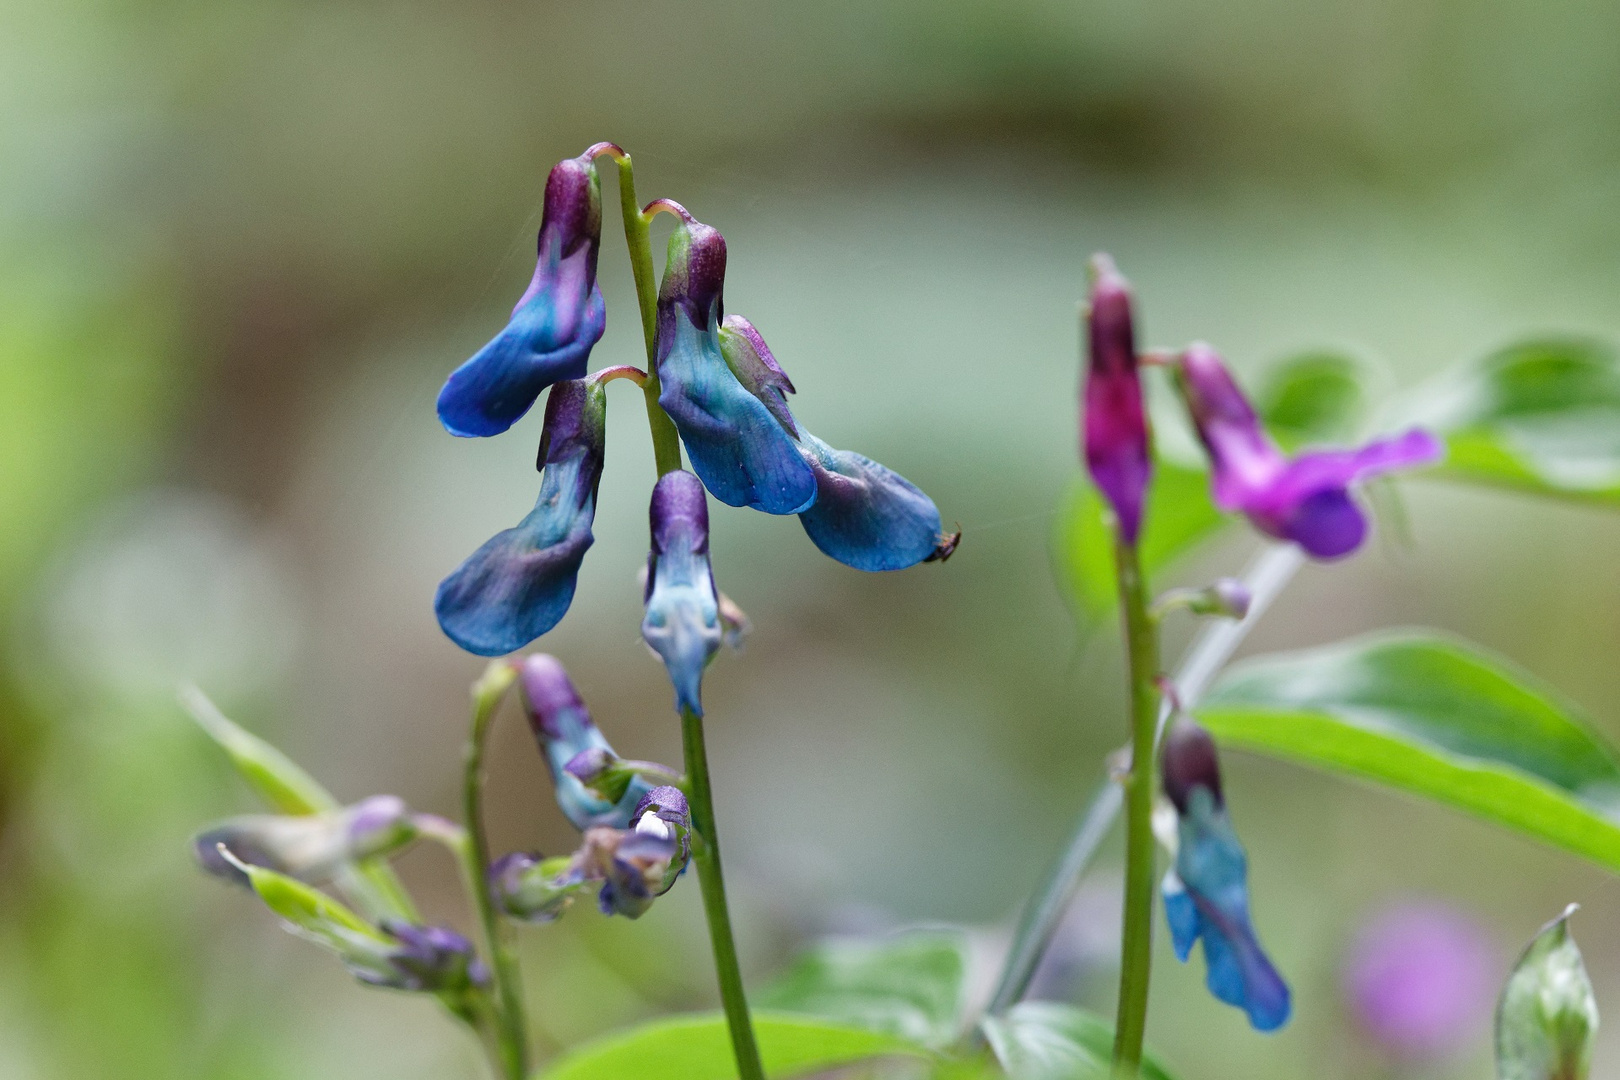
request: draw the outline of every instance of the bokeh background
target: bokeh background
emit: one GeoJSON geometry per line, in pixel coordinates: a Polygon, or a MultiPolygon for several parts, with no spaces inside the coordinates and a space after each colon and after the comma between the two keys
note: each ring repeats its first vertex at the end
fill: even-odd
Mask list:
{"type": "MultiPolygon", "coordinates": [[[[760,984],[808,939],[934,920],[970,922],[991,951],[1124,734],[1118,656],[1110,628],[1079,628],[1052,584],[1049,518],[1075,472],[1076,309],[1087,254],[1106,247],[1138,285],[1148,341],[1214,340],[1248,373],[1298,348],[1332,345],[1374,360],[1396,389],[1528,331],[1620,332],[1620,5],[1579,0],[1197,0],[568,3],[5,2],[0,5],[0,904],[0,1074],[10,1078],[473,1078],[474,1048],[427,1003],[360,989],[331,959],[284,937],[252,901],[192,871],[185,840],[205,820],[250,808],[250,797],[174,704],[174,684],[191,678],[347,798],[393,790],[421,809],[451,812],[467,685],[482,666],[438,635],[430,600],[438,578],[532,503],[537,414],[497,441],[455,441],[436,425],[432,403],[442,377],[495,331],[528,278],[546,168],[601,138],[634,152],[642,198],[677,197],[730,240],[729,307],[758,324],[799,385],[798,417],[827,440],[881,458],[928,490],[965,537],[951,563],[871,579],[822,559],[794,522],[716,511],[715,571],[756,624],[745,653],[720,658],[707,681],[720,816],[750,975],[760,984]]],[[[1490,1076],[1487,1028],[1463,1025],[1456,1054],[1418,1066],[1391,1063],[1346,1012],[1342,968],[1366,919],[1391,903],[1445,903],[1481,928],[1496,981],[1530,933],[1572,899],[1602,1006],[1620,1016],[1620,887],[1597,869],[1407,798],[1232,754],[1228,793],[1251,855],[1258,922],[1298,995],[1298,1018],[1277,1037],[1256,1036],[1161,945],[1150,1037],[1191,1078],[1490,1076]]],[[[1306,572],[1249,644],[1250,651],[1311,644],[1394,623],[1448,627],[1509,655],[1620,734],[1620,518],[1590,510],[1408,483],[1409,543],[1389,530],[1355,562],[1306,572]]],[[[678,758],[667,683],[636,637],[650,457],[638,400],[619,387],[596,532],[572,614],[543,644],[564,659],[621,752],[678,758]]],[[[536,1034],[548,1051],[648,1016],[713,1002],[696,889],[689,882],[634,925],[583,911],[525,936],[536,1034]]],[[[491,813],[496,847],[564,850],[571,840],[519,717],[505,714],[495,741],[491,813]]],[[[1118,858],[1111,852],[1084,891],[1045,992],[1110,1008],[1118,858]]],[[[596,363],[640,362],[641,348],[609,175],[602,278],[611,317],[596,363]]],[[[425,849],[402,864],[435,915],[460,920],[450,866],[425,849]]],[[[1192,581],[1242,564],[1249,543],[1235,534],[1177,574],[1192,581]]],[[[1620,1071],[1620,1025],[1599,1045],[1597,1075],[1620,1071]]]]}

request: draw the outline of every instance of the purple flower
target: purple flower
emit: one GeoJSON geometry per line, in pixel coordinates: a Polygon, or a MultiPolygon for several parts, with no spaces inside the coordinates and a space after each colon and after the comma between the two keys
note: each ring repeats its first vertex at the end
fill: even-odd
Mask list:
{"type": "Polygon", "coordinates": [[[716,497],[728,505],[752,507],[773,514],[798,513],[816,499],[816,478],[799,453],[790,433],[762,400],[744,386],[722,355],[720,333],[727,245],[719,232],[680,211],[683,220],[671,237],[657,308],[656,372],[660,381],[660,403],[677,427],[697,475],[716,497]]]}
{"type": "Polygon", "coordinates": [[[368,984],[415,992],[455,993],[489,984],[489,973],[470,942],[463,936],[445,927],[416,925],[397,920],[385,920],[380,928],[398,943],[385,952],[382,965],[354,968],[355,974],[368,984]]]}
{"type": "Polygon", "coordinates": [[[198,834],[191,843],[199,865],[209,873],[245,886],[251,885],[245,873],[220,853],[221,844],[239,862],[272,870],[308,882],[326,881],[345,863],[398,851],[416,838],[417,832],[406,804],[396,796],[379,795],[330,813],[303,815],[246,815],[224,821],[198,834]]]}
{"type": "Polygon", "coordinates": [[[1428,432],[1416,428],[1394,437],[1372,441],[1359,449],[1307,451],[1291,459],[1283,454],[1265,431],[1253,409],[1214,350],[1201,343],[1190,346],[1176,361],[1177,384],[1212,463],[1214,500],[1219,509],[1244,513],[1255,527],[1270,536],[1294,542],[1315,558],[1330,559],[1350,554],[1363,542],[1367,531],[1367,518],[1349,495],[1350,485],[1386,472],[1433,463],[1443,455],[1442,443],[1428,432]]]}
{"type": "Polygon", "coordinates": [[[541,489],[535,508],[514,528],[504,530],[485,543],[439,586],[434,605],[442,630],[461,647],[477,655],[498,656],[515,651],[553,628],[566,614],[574,594],[579,567],[594,538],[592,532],[597,491],[603,465],[606,405],[604,387],[594,379],[557,383],[548,400],[540,449],[541,489]]]}
{"type": "Polygon", "coordinates": [[[510,323],[500,334],[450,376],[438,398],[438,414],[445,428],[459,437],[497,436],[523,416],[546,387],[561,380],[584,378],[590,350],[605,330],[605,308],[596,280],[601,214],[599,181],[590,153],[584,156],[559,162],[548,176],[542,222],[538,237],[538,260],[531,283],[513,310],[510,323]]]}
{"type": "Polygon", "coordinates": [[[708,513],[703,483],[694,474],[679,469],[659,477],[650,502],[651,549],[649,557],[642,636],[647,645],[663,660],[676,693],[676,709],[702,716],[701,683],[704,669],[720,647],[724,633],[720,618],[718,593],[712,575],[708,551],[708,513]]]}
{"type": "Polygon", "coordinates": [[[1286,1022],[1291,1012],[1290,991],[1262,950],[1251,924],[1246,879],[1246,857],[1225,810],[1215,744],[1206,730],[1188,720],[1178,719],[1166,734],[1161,753],[1161,773],[1165,794],[1175,806],[1179,823],[1174,867],[1166,875],[1161,889],[1176,956],[1185,963],[1195,942],[1202,938],[1207,969],[1206,985],[1215,998],[1245,1010],[1255,1030],[1272,1031],[1286,1022]]]}
{"type": "Polygon", "coordinates": [[[519,683],[530,725],[552,774],[557,802],[568,820],[579,830],[605,825],[623,829],[650,787],[640,776],[632,778],[623,795],[614,803],[592,794],[566,766],[582,752],[597,748],[611,755],[613,750],[596,725],[562,664],[553,656],[537,653],[525,657],[520,668],[519,683]]]}
{"type": "Polygon", "coordinates": [[[1150,435],[1139,377],[1129,286],[1107,255],[1097,254],[1091,261],[1093,279],[1087,322],[1088,365],[1083,390],[1083,451],[1092,479],[1114,510],[1121,536],[1127,544],[1135,545],[1140,530],[1144,503],[1152,469],[1150,435]]]}
{"type": "Polygon", "coordinates": [[[832,448],[796,423],[785,397],[795,389],[756,328],[743,317],[726,316],[719,333],[721,351],[730,369],[794,440],[814,475],[816,491],[814,504],[798,513],[807,535],[824,554],[854,568],[871,572],[895,570],[948,556],[950,539],[944,535],[937,506],[919,489],[894,471],[858,453],[832,448]]]}
{"type": "Polygon", "coordinates": [[[1351,1011],[1361,1028],[1395,1058],[1413,1062],[1439,1060],[1471,1044],[1489,1025],[1499,976],[1497,955],[1487,934],[1472,918],[1440,901],[1396,904],[1374,914],[1356,935],[1344,965],[1344,989],[1351,1011]]]}

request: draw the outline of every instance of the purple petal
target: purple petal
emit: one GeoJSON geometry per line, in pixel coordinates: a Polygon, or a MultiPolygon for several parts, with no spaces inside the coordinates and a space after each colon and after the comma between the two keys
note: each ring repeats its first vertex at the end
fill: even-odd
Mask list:
{"type": "Polygon", "coordinates": [[[1150,439],[1137,365],[1129,286],[1105,255],[1093,258],[1094,277],[1088,321],[1088,365],[1083,391],[1083,433],[1084,455],[1093,480],[1113,508],[1126,543],[1134,544],[1139,533],[1146,490],[1151,477],[1150,439]]]}

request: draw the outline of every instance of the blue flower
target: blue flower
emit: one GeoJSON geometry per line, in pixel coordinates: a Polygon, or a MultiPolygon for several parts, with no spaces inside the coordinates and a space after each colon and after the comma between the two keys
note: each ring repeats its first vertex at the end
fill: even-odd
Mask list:
{"type": "Polygon", "coordinates": [[[663,660],[676,694],[676,710],[702,716],[701,685],[703,672],[721,644],[724,632],[719,610],[719,596],[712,575],[708,551],[708,515],[703,483],[694,474],[677,469],[660,477],[653,491],[649,512],[651,538],[642,635],[648,646],[663,660]]]}
{"type": "Polygon", "coordinates": [[[531,284],[515,306],[508,327],[450,375],[438,398],[438,414],[445,428],[456,436],[479,437],[501,434],[526,413],[543,390],[557,381],[584,378],[590,350],[605,330],[605,307],[596,279],[601,214],[599,180],[590,154],[558,163],[548,176],[542,222],[538,237],[538,259],[531,284]]]}
{"type": "Polygon", "coordinates": [[[656,372],[661,384],[659,402],[676,425],[696,473],[715,496],[727,505],[752,507],[773,514],[792,514],[807,508],[816,497],[816,478],[796,447],[790,433],[768,407],[741,383],[721,352],[722,292],[726,261],[726,244],[718,231],[685,215],[672,236],[658,302],[656,372]]]}
{"type": "Polygon", "coordinates": [[[602,385],[593,380],[558,383],[549,396],[541,445],[542,483],[536,506],[516,527],[502,531],[482,546],[439,586],[434,606],[443,631],[462,648],[479,655],[498,656],[517,650],[554,627],[566,613],[574,595],[579,566],[593,541],[592,526],[605,442],[605,394],[602,385]]]}
{"type": "Polygon", "coordinates": [[[815,477],[816,501],[798,514],[808,536],[824,554],[854,568],[867,571],[899,570],[921,562],[947,557],[954,542],[943,534],[939,512],[930,498],[899,474],[857,453],[834,449],[796,423],[785,397],[795,389],[756,328],[745,318],[727,315],[720,330],[720,347],[730,369],[794,440],[815,477]]]}
{"type": "Polygon", "coordinates": [[[611,753],[611,747],[594,722],[562,664],[556,658],[542,653],[525,656],[520,669],[519,681],[530,725],[552,774],[557,802],[563,813],[578,830],[601,826],[623,829],[628,824],[651,785],[639,776],[633,777],[617,802],[609,802],[593,794],[565,766],[586,749],[600,748],[611,753]]]}
{"type": "Polygon", "coordinates": [[[1263,1032],[1277,1029],[1288,1020],[1291,1009],[1289,989],[1263,952],[1251,924],[1246,879],[1246,857],[1225,810],[1214,743],[1205,730],[1187,720],[1178,720],[1165,737],[1161,760],[1163,786],[1178,814],[1178,840],[1174,868],[1166,874],[1162,887],[1166,916],[1177,957],[1185,963],[1195,942],[1202,939],[1207,969],[1206,986],[1217,999],[1245,1010],[1253,1027],[1263,1032]]]}

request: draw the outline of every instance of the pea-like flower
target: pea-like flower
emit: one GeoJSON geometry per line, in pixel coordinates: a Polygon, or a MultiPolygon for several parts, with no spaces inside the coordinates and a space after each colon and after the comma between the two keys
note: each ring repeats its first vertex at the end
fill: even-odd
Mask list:
{"type": "Polygon", "coordinates": [[[1351,485],[1387,472],[1434,463],[1444,454],[1438,438],[1420,428],[1368,443],[1360,448],[1307,451],[1290,459],[1276,446],[1213,347],[1199,343],[1188,347],[1175,363],[1176,381],[1212,464],[1212,496],[1219,509],[1244,513],[1258,530],[1272,537],[1294,542],[1318,560],[1350,555],[1364,541],[1368,526],[1365,514],[1349,495],[1351,485]]]}
{"type": "Polygon", "coordinates": [[[1167,919],[1178,959],[1186,962],[1196,941],[1202,938],[1207,969],[1206,986],[1217,999],[1245,1010],[1254,1029],[1272,1031],[1287,1021],[1291,1008],[1289,989],[1262,950],[1250,921],[1245,854],[1225,810],[1215,744],[1206,730],[1185,719],[1177,719],[1165,737],[1161,757],[1163,789],[1177,811],[1177,840],[1174,867],[1164,877],[1162,891],[1167,919]]]}
{"type": "Polygon", "coordinates": [[[661,476],[654,488],[649,509],[651,536],[642,636],[647,645],[663,660],[676,693],[676,709],[702,716],[701,687],[703,671],[720,647],[724,634],[719,608],[719,595],[713,579],[709,556],[707,503],[703,484],[694,474],[678,469],[661,476]]]}
{"type": "Polygon", "coordinates": [[[516,650],[553,628],[567,612],[574,595],[579,567],[594,539],[592,529],[605,448],[606,396],[602,383],[592,379],[557,383],[548,399],[540,449],[541,489],[535,508],[514,528],[504,530],[485,543],[439,586],[435,600],[436,613],[445,634],[468,652],[497,657],[516,650]]]}
{"type": "Polygon", "coordinates": [[[538,243],[538,258],[532,281],[516,305],[506,328],[450,376],[438,397],[438,416],[450,433],[471,438],[501,434],[526,413],[545,388],[559,381],[584,378],[590,350],[605,330],[605,307],[596,279],[601,217],[599,178],[589,150],[585,155],[557,163],[548,177],[538,243]]]}
{"type": "Polygon", "coordinates": [[[744,317],[726,315],[719,334],[721,351],[730,369],[794,440],[815,477],[816,501],[798,514],[807,535],[824,554],[854,568],[871,572],[894,570],[949,556],[950,538],[944,534],[938,509],[929,497],[899,474],[856,452],[836,450],[797,424],[785,397],[795,389],[756,328],[744,317]]]}
{"type": "Polygon", "coordinates": [[[1139,374],[1129,285],[1108,256],[1100,253],[1091,259],[1092,285],[1087,319],[1087,367],[1082,394],[1083,408],[1082,427],[1084,456],[1094,483],[1112,507],[1123,542],[1134,546],[1139,534],[1152,467],[1150,435],[1139,374]]]}
{"type": "Polygon", "coordinates": [[[816,498],[816,478],[798,450],[791,435],[762,400],[745,388],[722,355],[720,337],[727,249],[721,233],[679,209],[682,220],[671,237],[657,307],[656,373],[660,381],[660,404],[675,423],[697,474],[716,497],[728,505],[752,507],[773,514],[792,514],[807,508],[816,498]]]}
{"type": "Polygon", "coordinates": [[[598,825],[624,829],[651,786],[638,775],[631,777],[619,799],[610,802],[590,791],[566,766],[584,751],[599,749],[612,755],[612,748],[593,721],[586,706],[560,661],[547,654],[535,654],[525,657],[520,668],[519,683],[530,725],[552,775],[557,803],[570,822],[581,831],[598,825]]]}
{"type": "Polygon", "coordinates": [[[407,991],[452,994],[487,985],[490,979],[488,970],[467,938],[447,927],[418,925],[397,920],[384,920],[380,928],[393,941],[379,956],[380,964],[354,967],[356,976],[369,984],[407,991]]]}
{"type": "Polygon", "coordinates": [[[344,863],[394,852],[416,839],[417,831],[405,802],[396,797],[381,794],[334,812],[306,815],[247,815],[229,819],[198,834],[193,841],[193,852],[200,866],[209,873],[245,886],[250,882],[238,863],[265,868],[309,883],[328,880],[344,863]],[[220,851],[222,845],[231,858],[220,851]]]}

